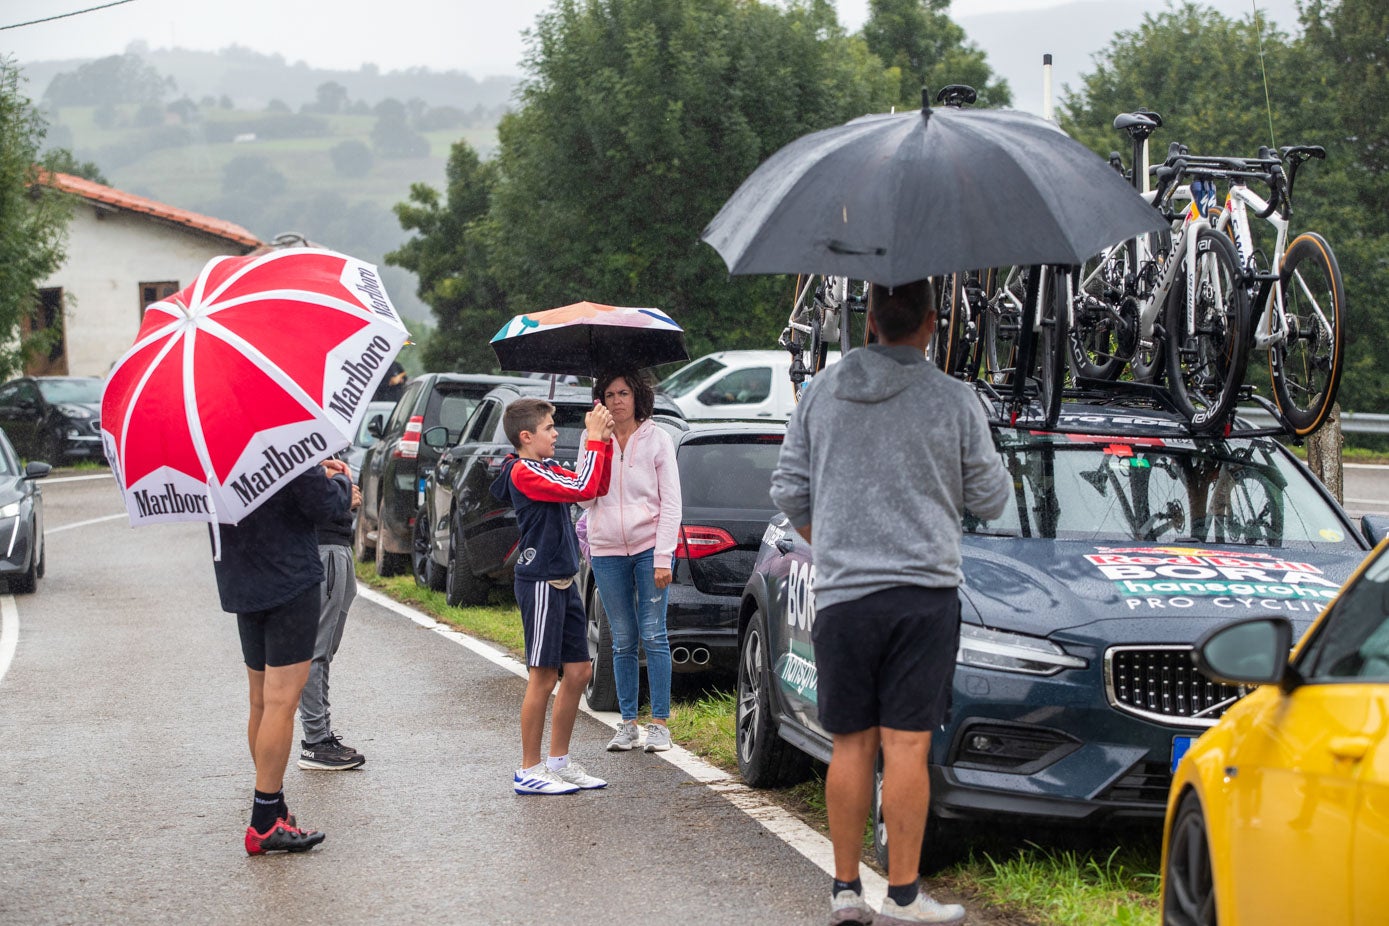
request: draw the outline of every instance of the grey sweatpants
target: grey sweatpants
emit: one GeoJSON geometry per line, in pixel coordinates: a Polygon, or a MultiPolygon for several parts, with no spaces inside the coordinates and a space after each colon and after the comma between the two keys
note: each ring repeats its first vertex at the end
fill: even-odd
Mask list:
{"type": "Polygon", "coordinates": [[[308,678],[302,693],[299,709],[304,741],[310,743],[321,742],[332,733],[328,693],[330,664],[340,645],[349,609],[357,593],[357,585],[351,548],[343,545],[319,545],[319,553],[326,574],[322,587],[320,616],[315,649],[308,678]]]}

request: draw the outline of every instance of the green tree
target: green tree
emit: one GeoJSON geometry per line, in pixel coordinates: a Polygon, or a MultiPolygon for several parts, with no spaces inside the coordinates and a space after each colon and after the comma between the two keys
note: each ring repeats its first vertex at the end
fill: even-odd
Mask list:
{"type": "Polygon", "coordinates": [[[95,162],[78,160],[68,148],[53,148],[44,153],[41,163],[44,168],[51,171],[80,177],[108,186],[109,182],[95,162]]]}
{"type": "Polygon", "coordinates": [[[784,322],[790,286],[783,279],[730,278],[717,253],[699,241],[700,232],[742,180],[772,152],[803,134],[891,106],[898,86],[858,37],[847,37],[826,0],[788,3],[785,7],[745,0],[560,0],[537,21],[530,39],[520,110],[499,124],[500,176],[487,222],[488,255],[513,311],[538,310],[581,300],[661,307],[685,326],[691,351],[769,345],[784,322]]]}
{"type": "Polygon", "coordinates": [[[172,78],[161,77],[156,69],[148,65],[137,55],[126,54],[105,57],[82,65],[73,71],[54,75],[44,95],[45,103],[52,106],[158,103],[176,87],[172,78]]]}
{"type": "Polygon", "coordinates": [[[65,258],[66,228],[71,206],[67,198],[40,182],[35,166],[45,128],[42,120],[21,91],[19,69],[11,59],[0,56],[0,333],[0,376],[7,378],[21,370],[24,352],[30,345],[18,343],[18,323],[37,309],[36,287],[61,266],[65,258]]]}
{"type": "Polygon", "coordinates": [[[509,316],[504,296],[491,271],[486,223],[497,178],[497,165],[483,162],[466,142],[460,141],[453,145],[446,170],[447,185],[444,197],[425,184],[412,184],[409,201],[394,208],[402,228],[417,233],[398,249],[386,255],[386,263],[412,271],[418,277],[418,297],[431,306],[438,323],[421,349],[425,367],[432,370],[485,371],[495,369],[496,361],[488,342],[509,316]]]}
{"type": "Polygon", "coordinates": [[[1011,105],[1011,92],[1006,81],[996,78],[987,63],[985,53],[966,39],[964,30],[949,18],[950,0],[869,0],[869,16],[861,32],[868,47],[885,65],[896,70],[899,87],[896,102],[899,109],[920,108],[923,87],[927,87],[933,97],[944,85],[967,84],[980,94],[976,105],[998,107],[1011,105]]]}
{"type": "Polygon", "coordinates": [[[349,139],[339,143],[329,150],[329,155],[336,172],[342,176],[355,178],[366,176],[371,170],[374,159],[370,148],[359,139],[349,139]]]}

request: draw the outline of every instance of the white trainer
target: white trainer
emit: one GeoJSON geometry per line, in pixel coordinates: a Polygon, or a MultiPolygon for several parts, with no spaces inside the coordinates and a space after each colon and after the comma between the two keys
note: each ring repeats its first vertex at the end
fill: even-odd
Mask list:
{"type": "Polygon", "coordinates": [[[875,915],[860,893],[852,890],[844,890],[832,896],[829,923],[833,926],[841,926],[841,924],[861,924],[869,926],[875,922],[875,915]]]}
{"type": "Polygon", "coordinates": [[[608,751],[629,751],[640,744],[640,733],[637,724],[633,721],[623,721],[617,727],[616,732],[606,747],[608,751]]]}
{"type": "Polygon", "coordinates": [[[574,793],[580,790],[579,786],[564,780],[542,763],[534,768],[518,770],[514,777],[514,793],[525,795],[553,795],[574,793]]]}
{"type": "Polygon", "coordinates": [[[889,897],[884,899],[880,912],[874,921],[875,926],[910,926],[910,924],[959,924],[965,921],[965,910],[963,906],[955,904],[942,904],[937,902],[922,890],[913,902],[901,907],[889,897]]]}
{"type": "Polygon", "coordinates": [[[672,746],[671,736],[666,725],[649,722],[646,726],[646,739],[644,750],[649,753],[669,750],[672,746]]]}
{"type": "Polygon", "coordinates": [[[590,774],[577,762],[570,760],[565,767],[554,772],[560,779],[581,789],[599,789],[608,786],[606,781],[590,774]]]}

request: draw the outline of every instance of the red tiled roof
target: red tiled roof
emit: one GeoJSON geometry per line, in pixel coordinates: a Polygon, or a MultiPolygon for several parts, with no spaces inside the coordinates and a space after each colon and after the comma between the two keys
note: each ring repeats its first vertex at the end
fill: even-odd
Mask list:
{"type": "Polygon", "coordinates": [[[264,243],[247,229],[230,222],[196,213],[109,187],[77,176],[40,170],[40,180],[53,187],[89,200],[102,203],[117,208],[145,214],[206,233],[248,247],[260,246],[264,243]]]}

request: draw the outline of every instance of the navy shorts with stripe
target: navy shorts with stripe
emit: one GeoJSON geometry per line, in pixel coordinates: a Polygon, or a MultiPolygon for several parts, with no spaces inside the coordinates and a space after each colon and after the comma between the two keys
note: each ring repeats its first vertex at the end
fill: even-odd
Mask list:
{"type": "Polygon", "coordinates": [[[515,595],[521,612],[525,641],[527,666],[559,668],[564,663],[589,662],[586,613],[575,581],[564,589],[557,589],[546,581],[517,578],[514,584],[515,595]]]}

